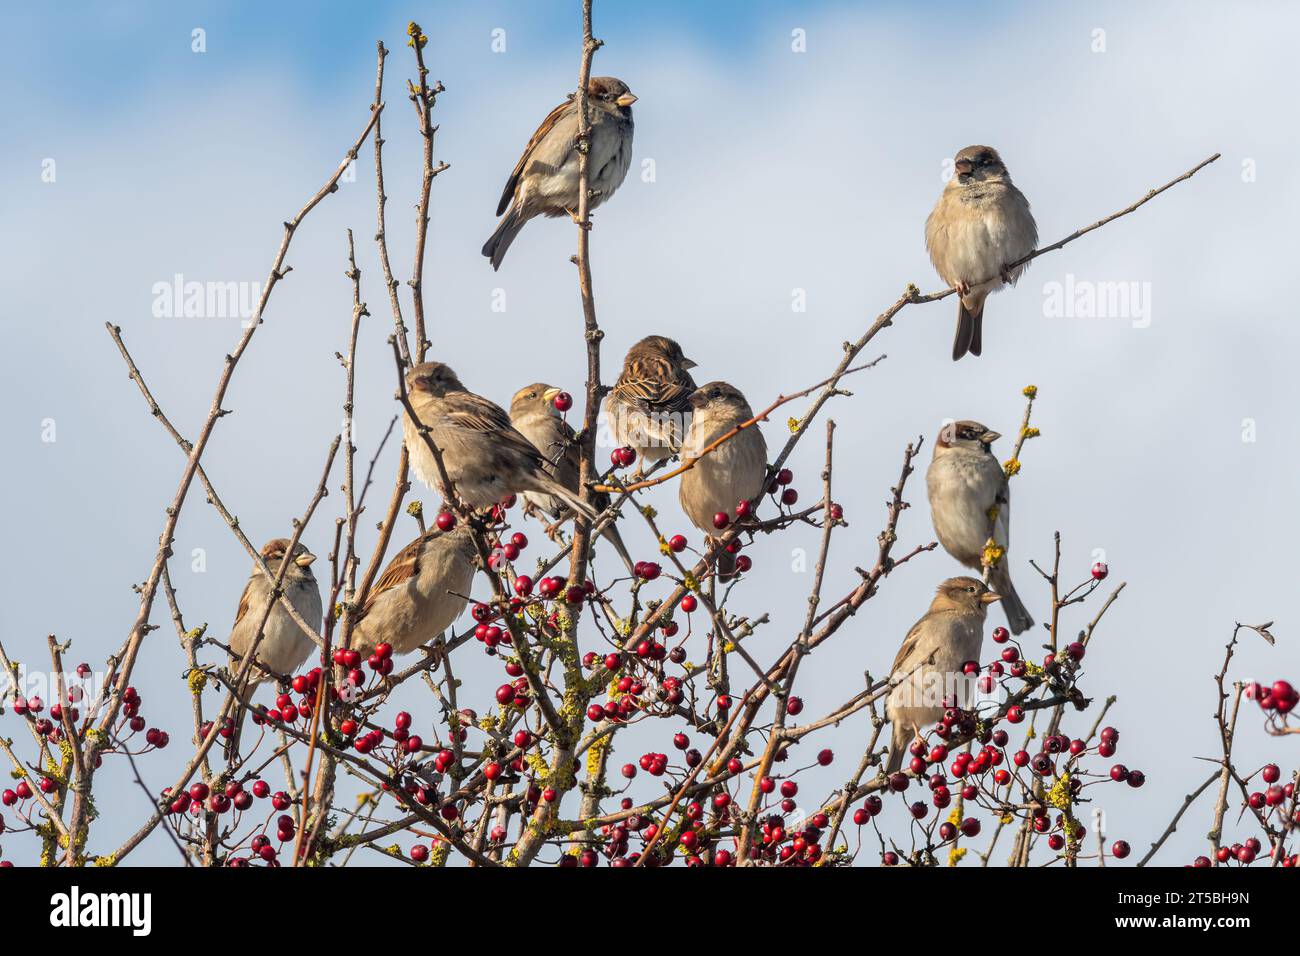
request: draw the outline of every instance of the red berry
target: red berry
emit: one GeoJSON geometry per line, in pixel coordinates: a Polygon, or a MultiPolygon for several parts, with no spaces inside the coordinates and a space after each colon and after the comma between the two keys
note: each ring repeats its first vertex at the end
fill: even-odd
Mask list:
{"type": "Polygon", "coordinates": [[[455,528],[457,521],[457,517],[453,512],[447,511],[440,511],[435,519],[435,523],[439,531],[448,532],[455,528]]]}
{"type": "Polygon", "coordinates": [[[572,407],[573,403],[572,397],[569,393],[561,391],[553,397],[552,403],[557,410],[561,412],[566,412],[572,407]]]}
{"type": "Polygon", "coordinates": [[[684,551],[688,545],[688,541],[683,535],[677,534],[668,540],[669,549],[675,553],[680,553],[684,551]]]}
{"type": "Polygon", "coordinates": [[[720,530],[726,528],[730,522],[730,517],[727,512],[719,511],[713,517],[713,526],[720,530]]]}
{"type": "Polygon", "coordinates": [[[1091,575],[1096,581],[1104,580],[1108,575],[1108,566],[1102,562],[1096,562],[1091,569],[1091,575]]]}

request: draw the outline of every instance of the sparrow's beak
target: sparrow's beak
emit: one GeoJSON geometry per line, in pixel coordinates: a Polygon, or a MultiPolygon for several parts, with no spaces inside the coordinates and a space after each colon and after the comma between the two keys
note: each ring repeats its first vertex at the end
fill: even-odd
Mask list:
{"type": "Polygon", "coordinates": [[[980,595],[981,604],[988,605],[1002,600],[1004,597],[996,592],[990,591],[980,595]]]}
{"type": "Polygon", "coordinates": [[[306,568],[310,566],[316,559],[315,555],[308,552],[300,555],[294,559],[294,563],[299,567],[306,568]]]}
{"type": "Polygon", "coordinates": [[[973,170],[973,164],[971,161],[962,159],[955,162],[955,171],[957,175],[967,175],[973,170]]]}
{"type": "Polygon", "coordinates": [[[547,402],[551,402],[555,397],[561,393],[562,389],[555,387],[556,388],[551,388],[544,391],[542,397],[547,402]]]}
{"type": "Polygon", "coordinates": [[[981,436],[981,442],[985,444],[990,444],[1000,438],[1001,434],[992,430],[986,430],[981,436]]]}
{"type": "Polygon", "coordinates": [[[615,100],[616,104],[621,107],[626,107],[630,106],[637,101],[638,97],[630,92],[629,92],[622,95],[615,100]]]}
{"type": "Polygon", "coordinates": [[[683,357],[682,362],[682,367],[687,370],[697,367],[697,363],[692,360],[688,358],[683,357]]]}

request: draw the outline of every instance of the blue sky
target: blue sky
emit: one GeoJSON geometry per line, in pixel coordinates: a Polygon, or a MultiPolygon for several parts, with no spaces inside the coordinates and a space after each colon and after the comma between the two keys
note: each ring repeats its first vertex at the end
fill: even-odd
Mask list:
{"type": "MultiPolygon", "coordinates": [[[[839,350],[909,283],[938,288],[921,236],[947,158],[970,142],[995,144],[1033,205],[1042,240],[1052,241],[1125,205],[1217,150],[1224,159],[1133,215],[1034,263],[1017,288],[990,299],[984,357],[951,364],[952,301],[910,311],[878,340],[888,359],[833,405],[850,531],[830,590],[847,589],[876,536],[904,443],[950,417],[975,418],[1011,435],[1021,412],[1020,387],[1037,383],[1043,438],[1030,445],[1013,493],[1012,560],[1019,593],[1040,620],[1045,595],[1027,561],[1046,559],[1055,529],[1080,576],[1101,550],[1127,588],[1090,654],[1097,692],[1118,694],[1125,763],[1148,770],[1147,789],[1106,795],[1109,833],[1133,841],[1165,822],[1214,749],[1211,681],[1233,621],[1277,620],[1278,648],[1247,643],[1236,660],[1244,676],[1296,676],[1297,621],[1285,618],[1296,571],[1296,308],[1287,287],[1297,253],[1293,218],[1300,192],[1290,64],[1299,13],[1281,4],[993,4],[972,25],[968,5],[598,3],[596,71],[621,75],[639,95],[634,173],[596,219],[592,253],[608,369],[642,333],[674,334],[710,377],[734,381],[756,405],[825,377],[839,350]],[[1147,283],[1152,322],[1046,315],[1049,285],[1068,281],[1147,283]],[[807,30],[807,53],[790,51],[794,28],[807,30]],[[808,311],[792,313],[793,290],[805,290],[808,311]]],[[[497,402],[541,376],[576,391],[584,370],[569,229],[549,221],[526,229],[497,275],[478,256],[503,182],[534,125],[577,81],[580,21],[576,2],[461,6],[110,3],[7,7],[0,15],[0,77],[5,93],[0,172],[0,318],[8,343],[0,362],[10,541],[0,571],[23,600],[0,604],[0,633],[11,653],[38,656],[51,630],[98,663],[127,633],[182,457],[144,410],[102,326],[117,323],[168,414],[188,434],[200,423],[239,319],[156,319],[152,287],[178,273],[200,281],[263,282],[285,220],[319,187],[364,123],[373,92],[375,39],[390,47],[385,125],[391,251],[399,280],[408,277],[419,145],[401,83],[412,71],[404,26],[415,17],[431,38],[431,73],[448,87],[438,106],[438,155],[453,165],[435,184],[428,285],[435,353],[497,402]],[[74,600],[52,569],[72,565],[85,586],[74,600]],[[507,30],[507,53],[491,52],[491,30],[507,30]],[[207,53],[190,52],[193,28],[206,30],[207,53]],[[57,442],[39,440],[44,421],[57,422],[57,442]],[[44,160],[56,162],[57,182],[41,181],[44,160]],[[497,289],[509,297],[504,315],[490,308],[497,289]]],[[[371,312],[359,362],[358,444],[367,458],[393,411],[386,308],[373,247],[373,182],[368,149],[356,177],[314,213],[289,254],[293,266],[238,372],[205,466],[254,539],[272,538],[304,507],[339,419],[342,380],[336,362],[350,309],[343,236],[353,227],[371,312]]],[[[806,672],[826,700],[850,697],[866,669],[879,673],[954,562],[938,552],[908,566],[806,672]]],[[[177,555],[205,554],[206,570],[177,576],[188,619],[228,628],[249,562],[201,496],[192,496],[179,530],[177,555]]],[[[757,548],[748,607],[772,609],[774,628],[755,648],[768,658],[799,619],[807,580],[793,573],[791,548],[814,546],[798,533],[757,548]]],[[[165,626],[137,679],[150,714],[179,713],[181,652],[165,626]]],[[[920,475],[902,529],[905,543],[931,539],[920,475]]],[[[1199,853],[1202,815],[1164,851],[1172,863],[1199,853]]],[[[854,759],[865,729],[859,720],[830,735],[842,761],[854,759]]],[[[1279,753],[1254,725],[1241,738],[1251,760],[1279,753]]],[[[811,440],[793,464],[810,487],[820,463],[811,440]]],[[[497,683],[498,666],[470,657],[465,678],[497,683]]],[[[160,787],[172,764],[153,757],[142,769],[160,787]]],[[[138,861],[166,860],[166,842],[150,841],[138,861]]],[[[651,503],[675,514],[675,492],[659,489],[651,503]]],[[[654,547],[642,531],[629,531],[635,551],[654,547]]],[[[327,521],[308,536],[323,554],[327,521]]],[[[107,776],[130,801],[130,778],[107,776]]],[[[386,486],[392,447],[377,471],[386,486]]]]}

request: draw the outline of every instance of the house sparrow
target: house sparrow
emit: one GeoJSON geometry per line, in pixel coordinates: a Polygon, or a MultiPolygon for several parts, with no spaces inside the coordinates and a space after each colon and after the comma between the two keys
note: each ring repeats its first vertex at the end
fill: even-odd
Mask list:
{"type": "Polygon", "coordinates": [[[690,397],[697,387],[688,370],[697,366],[694,361],[685,358],[678,342],[663,336],[653,335],[640,340],[627,353],[622,371],[604,403],[611,432],[618,445],[634,448],[644,459],[655,461],[670,457],[678,452],[689,426],[690,397]]]}
{"type": "MultiPolygon", "coordinates": [[[[277,675],[289,677],[305,663],[314,648],[314,643],[277,599],[262,628],[262,638],[255,649],[256,662],[277,675]]],[[[272,585],[260,568],[255,565],[243,592],[228,642],[231,651],[229,666],[232,678],[236,675],[253,643],[271,597],[272,585]]],[[[316,557],[300,542],[296,546],[282,583],[284,594],[306,622],[319,628],[322,619],[322,601],[319,585],[310,567],[316,557]]],[[[260,554],[272,574],[278,574],[290,543],[288,539],[276,538],[264,545],[260,554]]],[[[238,731],[244,715],[241,705],[234,721],[234,730],[227,743],[227,758],[238,754],[238,731]]],[[[249,694],[260,682],[270,679],[256,664],[249,669],[245,688],[249,694]]]]}
{"type": "Polygon", "coordinates": [[[885,773],[892,774],[900,769],[912,740],[922,737],[927,726],[940,720],[948,706],[970,707],[974,696],[974,677],[962,674],[963,664],[978,659],[983,636],[987,605],[1001,599],[1001,595],[992,591],[980,580],[969,577],[955,577],[942,582],[926,614],[911,628],[896,657],[890,678],[901,681],[890,691],[886,701],[886,713],[892,725],[892,736],[885,773]]]}
{"type": "Polygon", "coordinates": [[[404,654],[416,649],[447,629],[459,616],[465,607],[475,570],[476,549],[468,526],[462,522],[448,533],[432,529],[419,536],[395,556],[375,583],[357,614],[351,640],[352,648],[367,656],[380,643],[389,642],[395,654],[404,654]]]}
{"type": "MultiPolygon", "coordinates": [[[[405,377],[411,406],[440,452],[448,475],[461,499],[474,508],[489,508],[510,495],[534,491],[556,496],[591,521],[599,514],[578,495],[548,476],[542,455],[511,423],[506,412],[490,400],[468,391],[450,367],[438,362],[426,362],[412,368],[405,377]]],[[[437,465],[416,423],[408,415],[403,418],[404,437],[413,472],[433,490],[439,489],[437,465]]]]}
{"type": "MultiPolygon", "coordinates": [[[[927,488],[934,528],[941,544],[952,557],[973,570],[982,572],[984,547],[990,538],[1005,552],[1009,542],[1009,484],[1002,466],[989,447],[1000,435],[975,421],[960,421],[941,429],[927,474],[927,488]]],[[[1002,600],[1010,629],[1018,635],[1033,626],[1033,619],[1018,597],[1011,580],[1007,557],[1005,553],[990,570],[990,581],[1002,600]]]]}
{"type": "Polygon", "coordinates": [[[1008,269],[1008,265],[1035,250],[1038,232],[1026,198],[1013,183],[996,149],[977,145],[962,149],[954,159],[955,169],[926,223],[926,243],[930,258],[942,280],[957,289],[959,296],[958,324],[953,347],[954,361],[969,353],[979,356],[982,350],[982,325],[985,297],[1003,284],[1014,284],[1024,267],[1008,269]]]}
{"type": "MultiPolygon", "coordinates": [[[[715,515],[721,512],[734,519],[738,503],[756,498],[763,490],[767,464],[767,448],[761,430],[755,425],[744,429],[696,462],[680,479],[679,500],[685,514],[697,528],[705,533],[711,546],[715,515]]],[[[689,430],[681,450],[683,459],[694,458],[719,437],[755,416],[741,391],[724,382],[716,381],[703,386],[690,395],[691,416],[689,430]]],[[[725,581],[734,575],[735,557],[725,550],[717,556],[717,574],[725,581]]]]}
{"type": "MultiPolygon", "coordinates": [[[[548,474],[565,487],[576,493],[579,486],[580,468],[580,450],[574,430],[561,416],[553,401],[562,390],[544,383],[535,383],[519,390],[513,397],[510,408],[510,419],[515,428],[535,446],[547,462],[545,468],[548,474]]],[[[552,494],[529,492],[523,495],[523,499],[557,521],[569,510],[567,504],[552,494]]],[[[611,523],[601,532],[618,553],[631,573],[634,564],[615,525],[611,523]]],[[[608,493],[593,494],[594,507],[601,513],[609,506],[610,500],[608,493]]]]}
{"type": "MultiPolygon", "coordinates": [[[[575,147],[579,129],[578,98],[572,93],[566,101],[553,109],[534,133],[506,183],[496,213],[499,217],[509,209],[481,251],[489,260],[497,271],[511,243],[526,223],[538,215],[557,217],[564,214],[576,215],[579,202],[579,155],[575,147]]],[[[631,106],[637,99],[622,81],[612,77],[594,77],[589,80],[588,91],[590,126],[589,151],[589,205],[592,210],[611,197],[624,180],[631,163],[633,124],[631,106]]]]}

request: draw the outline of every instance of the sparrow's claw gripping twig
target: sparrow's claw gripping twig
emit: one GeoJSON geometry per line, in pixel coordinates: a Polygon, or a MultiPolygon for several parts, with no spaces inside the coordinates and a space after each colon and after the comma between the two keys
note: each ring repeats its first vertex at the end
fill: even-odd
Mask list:
{"type": "Polygon", "coordinates": [[[1013,280],[1010,271],[1010,267],[1004,263],[1001,267],[1000,273],[1003,283],[1010,285],[1013,280]]]}
{"type": "Polygon", "coordinates": [[[963,280],[959,280],[954,286],[960,297],[965,297],[971,292],[971,287],[969,283],[963,280]]]}

